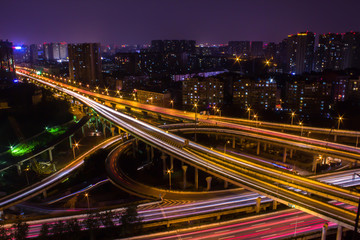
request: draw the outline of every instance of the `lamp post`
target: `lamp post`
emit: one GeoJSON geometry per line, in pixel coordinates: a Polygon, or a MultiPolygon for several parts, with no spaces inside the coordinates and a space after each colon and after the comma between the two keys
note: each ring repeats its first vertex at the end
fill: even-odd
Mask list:
{"type": "Polygon", "coordinates": [[[172,108],[173,110],[173,106],[174,102],[172,99],[170,102],[172,108]]]}
{"type": "Polygon", "coordinates": [[[226,149],[226,145],[231,143],[230,142],[228,139],[224,145],[224,161],[225,159],[226,149]]]}
{"type": "Polygon", "coordinates": [[[173,170],[172,169],[168,169],[167,172],[168,175],[169,173],[169,188],[171,191],[171,175],[173,172],[173,170]]]}
{"type": "Polygon", "coordinates": [[[291,114],[291,125],[293,125],[293,121],[295,114],[293,111],[291,114]]]}
{"type": "Polygon", "coordinates": [[[255,124],[256,128],[257,127],[258,117],[258,115],[256,114],[254,114],[255,124]]]}
{"type": "Polygon", "coordinates": [[[300,120],[299,124],[301,128],[301,137],[303,134],[303,124],[300,120]]]}
{"type": "Polygon", "coordinates": [[[90,207],[89,198],[89,194],[87,193],[85,193],[85,198],[86,196],[87,200],[88,211],[90,211],[90,207]]]}
{"type": "Polygon", "coordinates": [[[194,104],[195,110],[195,134],[194,138],[195,142],[197,141],[197,137],[196,133],[197,129],[197,105],[198,107],[197,103],[194,104]]]}
{"type": "Polygon", "coordinates": [[[74,159],[76,158],[75,149],[76,147],[77,149],[79,145],[76,141],[72,146],[73,155],[74,159]]]}
{"type": "Polygon", "coordinates": [[[250,120],[251,112],[251,108],[249,107],[247,108],[248,116],[248,120],[250,120]]]}
{"type": "Polygon", "coordinates": [[[339,116],[338,120],[338,124],[337,128],[339,131],[340,124],[343,118],[341,117],[343,116],[339,116]]]}

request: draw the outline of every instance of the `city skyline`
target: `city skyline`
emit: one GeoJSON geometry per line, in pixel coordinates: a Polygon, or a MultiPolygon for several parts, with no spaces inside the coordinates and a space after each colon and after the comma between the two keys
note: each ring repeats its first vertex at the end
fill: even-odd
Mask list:
{"type": "Polygon", "coordinates": [[[324,1],[294,3],[290,1],[279,1],[275,3],[260,1],[245,1],[239,2],[229,1],[221,2],[195,1],[169,2],[160,0],[148,2],[140,0],[128,2],[109,1],[105,4],[100,4],[95,1],[77,2],[64,1],[57,3],[50,3],[46,1],[38,0],[30,2],[25,1],[5,2],[1,5],[5,9],[3,17],[10,20],[11,24],[3,24],[0,28],[0,39],[8,39],[16,44],[23,44],[66,41],[70,43],[91,42],[99,42],[103,44],[146,44],[155,39],[194,39],[199,43],[225,44],[229,41],[238,40],[273,42],[279,42],[289,34],[306,31],[317,33],[360,31],[356,11],[360,6],[359,1],[347,0],[340,5],[336,3],[324,1]],[[18,14],[13,14],[14,10],[18,14]]]}

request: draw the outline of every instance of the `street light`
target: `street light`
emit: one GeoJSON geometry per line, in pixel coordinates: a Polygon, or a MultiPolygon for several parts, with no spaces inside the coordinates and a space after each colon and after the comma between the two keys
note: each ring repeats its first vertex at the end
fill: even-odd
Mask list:
{"type": "Polygon", "coordinates": [[[258,117],[258,115],[256,114],[254,114],[255,124],[256,128],[257,127],[258,117]]]}
{"type": "Polygon", "coordinates": [[[301,137],[303,134],[303,124],[301,120],[299,123],[299,124],[301,128],[301,137]]]}
{"type": "Polygon", "coordinates": [[[251,112],[251,108],[249,107],[247,108],[248,116],[248,120],[250,120],[251,112]]]}
{"type": "Polygon", "coordinates": [[[86,196],[87,200],[88,211],[90,211],[90,205],[89,198],[89,194],[87,193],[85,193],[85,198],[86,196]]]}
{"type": "Polygon", "coordinates": [[[75,142],[72,146],[73,155],[74,159],[76,158],[75,153],[75,148],[77,148],[77,150],[79,145],[74,139],[74,143],[75,142]]]}
{"type": "Polygon", "coordinates": [[[293,121],[295,114],[295,112],[292,112],[291,115],[291,125],[293,125],[293,121]]]}
{"type": "Polygon", "coordinates": [[[168,169],[167,172],[168,175],[169,173],[169,188],[171,191],[171,173],[173,173],[173,170],[172,169],[168,169]]]}
{"type": "Polygon", "coordinates": [[[171,99],[170,103],[172,107],[173,110],[173,107],[174,101],[172,100],[171,99]]]}
{"type": "Polygon", "coordinates": [[[337,128],[339,131],[340,124],[343,119],[342,116],[339,116],[338,120],[338,124],[337,128]]]}
{"type": "Polygon", "coordinates": [[[229,142],[231,141],[227,140],[224,145],[224,161],[225,159],[226,149],[226,145],[231,143],[229,142]]]}
{"type": "Polygon", "coordinates": [[[197,103],[194,104],[195,110],[195,134],[194,138],[195,142],[197,141],[197,137],[196,133],[197,129],[197,107],[198,107],[197,103]]]}

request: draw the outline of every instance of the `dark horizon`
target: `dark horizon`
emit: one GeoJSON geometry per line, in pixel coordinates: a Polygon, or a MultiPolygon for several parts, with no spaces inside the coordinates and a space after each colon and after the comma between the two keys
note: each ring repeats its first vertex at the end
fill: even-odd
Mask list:
{"type": "Polygon", "coordinates": [[[0,39],[12,41],[16,44],[25,44],[49,42],[60,42],[64,41],[69,43],[90,42],[99,42],[104,45],[111,44],[147,44],[156,39],[188,39],[195,40],[200,43],[224,44],[230,41],[242,40],[253,41],[278,42],[287,37],[287,35],[305,31],[311,31],[317,34],[332,32],[339,32],[360,31],[360,27],[357,12],[360,7],[360,2],[353,0],[345,0],[340,3],[321,0],[317,1],[304,0],[300,2],[280,0],[275,3],[271,1],[255,0],[236,1],[230,0],[220,1],[216,0],[210,1],[199,0],[195,1],[185,0],[178,2],[161,0],[147,1],[142,0],[124,1],[108,0],[106,4],[93,0],[85,1],[81,0],[76,2],[68,0],[53,2],[42,0],[27,1],[20,0],[18,1],[3,1],[2,6],[2,18],[9,20],[4,24],[0,25],[0,39]]]}

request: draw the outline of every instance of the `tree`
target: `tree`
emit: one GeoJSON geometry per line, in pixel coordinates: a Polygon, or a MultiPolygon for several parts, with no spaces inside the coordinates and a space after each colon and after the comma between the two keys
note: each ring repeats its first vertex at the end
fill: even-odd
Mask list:
{"type": "Polygon", "coordinates": [[[13,236],[11,236],[17,240],[21,240],[26,239],[29,230],[29,226],[26,222],[22,222],[20,218],[17,222],[12,225],[12,228],[14,228],[13,236]]]}
{"type": "Polygon", "coordinates": [[[95,232],[99,229],[100,225],[100,223],[98,217],[94,214],[89,214],[87,219],[85,220],[84,221],[86,226],[89,231],[90,235],[90,239],[95,239],[95,235],[94,232],[95,232]]]}
{"type": "Polygon", "coordinates": [[[141,229],[142,225],[141,223],[142,219],[142,218],[138,216],[137,207],[136,205],[132,205],[127,208],[124,214],[122,214],[120,219],[122,232],[125,235],[131,235],[135,233],[137,231],[141,229]]]}
{"type": "Polygon", "coordinates": [[[4,223],[0,222],[0,240],[10,240],[11,238],[8,233],[9,233],[7,229],[2,226],[2,224],[4,223]]]}
{"type": "Polygon", "coordinates": [[[100,215],[99,218],[101,223],[104,227],[104,231],[103,231],[106,235],[107,237],[111,238],[115,237],[115,225],[113,221],[114,215],[114,213],[110,211],[106,211],[106,212],[98,215],[100,215]]]}
{"type": "Polygon", "coordinates": [[[39,240],[44,240],[48,239],[49,234],[50,230],[49,232],[49,225],[47,223],[43,223],[40,232],[38,239],[39,237],[39,240]]]}
{"type": "Polygon", "coordinates": [[[64,222],[60,221],[59,221],[54,224],[53,225],[51,231],[52,235],[53,234],[52,238],[55,239],[61,239],[63,234],[64,234],[65,230],[65,226],[64,222]]]}
{"type": "Polygon", "coordinates": [[[65,231],[68,233],[66,234],[69,239],[79,239],[80,237],[81,228],[80,224],[77,219],[70,219],[70,220],[66,222],[65,227],[65,231]]]}

